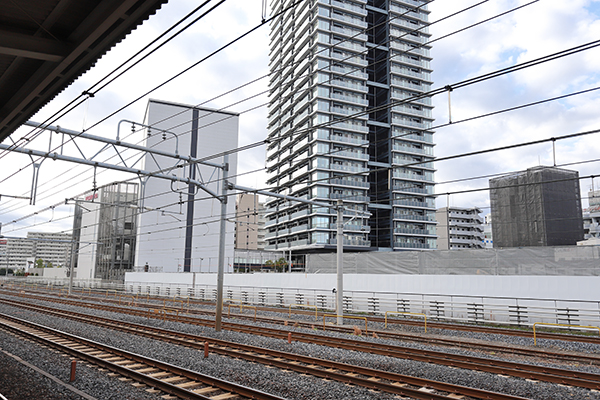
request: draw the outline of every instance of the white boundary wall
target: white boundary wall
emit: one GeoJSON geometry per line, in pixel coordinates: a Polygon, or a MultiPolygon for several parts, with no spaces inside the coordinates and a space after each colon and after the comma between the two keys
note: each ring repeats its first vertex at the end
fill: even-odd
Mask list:
{"type": "MultiPolygon", "coordinates": [[[[525,276],[427,275],[344,274],[344,290],[351,291],[378,293],[405,293],[456,296],[509,297],[513,298],[531,299],[600,301],[600,276],[525,276]]],[[[331,291],[336,285],[336,274],[276,273],[257,273],[255,274],[225,274],[223,285],[244,288],[276,288],[331,291]]],[[[141,283],[146,284],[211,286],[216,285],[216,274],[184,273],[179,274],[165,273],[126,273],[125,285],[141,283]]]]}
{"type": "MultiPolygon", "coordinates": [[[[495,276],[461,275],[420,275],[346,274],[344,278],[344,311],[349,312],[371,312],[398,317],[397,313],[415,313],[426,314],[428,319],[481,323],[490,321],[505,324],[530,325],[536,322],[573,325],[600,326],[600,276],[495,276]]],[[[335,311],[335,295],[332,291],[336,282],[336,274],[276,273],[257,274],[226,274],[224,280],[225,300],[240,301],[246,304],[273,305],[284,307],[301,304],[335,311]]],[[[191,297],[214,301],[216,297],[216,275],[195,273],[179,274],[127,273],[125,283],[125,290],[131,293],[159,295],[170,297],[191,297]]]]}

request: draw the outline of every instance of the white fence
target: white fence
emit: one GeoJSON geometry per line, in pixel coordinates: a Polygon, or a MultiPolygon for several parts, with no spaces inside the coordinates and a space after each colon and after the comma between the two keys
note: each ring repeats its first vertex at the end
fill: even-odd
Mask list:
{"type": "MultiPolygon", "coordinates": [[[[431,320],[530,326],[536,322],[576,325],[596,326],[600,327],[600,300],[577,300],[518,297],[399,292],[347,290],[344,293],[344,306],[345,312],[384,314],[389,311],[398,312],[423,313],[431,320]]],[[[327,310],[335,310],[335,294],[330,290],[321,289],[243,286],[235,286],[225,285],[224,290],[225,299],[240,301],[245,304],[286,307],[293,305],[305,305],[327,310]]],[[[75,280],[74,287],[102,290],[117,290],[132,296],[137,294],[178,298],[190,298],[215,302],[217,293],[216,285],[202,283],[150,282],[103,283],[97,280],[75,280]]],[[[68,285],[68,280],[48,279],[41,277],[9,279],[16,282],[57,287],[68,285]]],[[[266,274],[273,275],[304,276],[304,274],[266,274]]]]}

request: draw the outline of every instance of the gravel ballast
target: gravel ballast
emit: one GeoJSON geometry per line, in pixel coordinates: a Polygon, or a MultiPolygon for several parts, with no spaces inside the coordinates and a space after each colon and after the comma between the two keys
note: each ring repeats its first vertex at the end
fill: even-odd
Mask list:
{"type": "MultiPolygon", "coordinates": [[[[301,375],[213,354],[206,360],[199,351],[51,316],[0,304],[0,312],[15,316],[93,340],[237,383],[290,399],[393,399],[393,395],[350,386],[336,382],[326,382],[319,378],[301,375]]],[[[293,342],[290,346],[287,341],[228,331],[215,332],[212,328],[143,318],[61,304],[61,308],[142,324],[146,324],[226,340],[342,362],[440,381],[510,394],[531,399],[600,399],[600,393],[585,389],[565,387],[544,382],[531,382],[523,379],[502,377],[494,374],[451,368],[437,365],[332,348],[306,343],[293,342]]],[[[139,399],[160,398],[88,367],[78,367],[77,380],[71,385],[99,399],[124,398],[139,399]]],[[[68,382],[69,359],[29,342],[24,342],[0,331],[0,338],[3,350],[10,352],[37,366],[51,364],[52,375],[59,377],[63,382],[68,382]],[[53,359],[61,360],[53,365],[53,359]]],[[[439,350],[422,344],[362,337],[358,339],[426,349],[439,350]]],[[[569,345],[570,350],[597,352],[597,346],[579,343],[569,345]]],[[[571,366],[578,369],[598,374],[598,367],[571,366]]],[[[355,335],[328,333],[327,334],[355,339],[355,335]]],[[[472,353],[467,350],[456,348],[451,351],[462,354],[472,353]]],[[[477,340],[496,340],[478,333],[477,340]]],[[[81,398],[70,393],[71,397],[47,397],[48,399],[61,398],[81,398]]],[[[12,400],[20,397],[10,397],[0,389],[1,394],[12,400]]],[[[487,355],[480,352],[472,354],[482,357],[487,355]]],[[[290,331],[303,329],[287,326],[290,331]]],[[[7,357],[0,353],[1,360],[7,357]]],[[[53,307],[57,304],[47,303],[53,307]]]]}

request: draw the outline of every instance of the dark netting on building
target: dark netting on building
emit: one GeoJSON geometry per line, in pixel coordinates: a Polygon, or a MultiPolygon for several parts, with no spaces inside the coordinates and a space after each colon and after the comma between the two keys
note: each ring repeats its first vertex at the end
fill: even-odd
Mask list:
{"type": "Polygon", "coordinates": [[[574,245],[583,238],[583,227],[578,176],[578,172],[551,167],[535,167],[526,171],[504,176],[490,180],[490,193],[494,247],[556,246],[563,245],[574,245]]]}

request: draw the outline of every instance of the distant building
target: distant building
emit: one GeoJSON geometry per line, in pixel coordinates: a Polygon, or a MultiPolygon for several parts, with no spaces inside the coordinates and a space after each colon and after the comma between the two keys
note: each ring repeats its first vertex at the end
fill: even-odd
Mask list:
{"type": "Polygon", "coordinates": [[[574,245],[583,238],[583,227],[580,196],[579,173],[575,171],[543,166],[531,168],[525,171],[495,178],[489,181],[493,224],[492,228],[495,247],[549,246],[574,245]]]}
{"type": "Polygon", "coordinates": [[[235,249],[246,250],[263,250],[265,247],[265,208],[264,203],[260,202],[258,195],[250,193],[244,193],[238,195],[236,199],[236,214],[235,237],[235,249]]]}
{"type": "Polygon", "coordinates": [[[487,214],[484,218],[484,223],[483,227],[484,231],[484,247],[487,248],[493,248],[493,242],[492,223],[492,219],[491,214],[487,214]]]}
{"type": "MultiPolygon", "coordinates": [[[[217,272],[218,258],[221,202],[193,184],[173,183],[164,179],[148,178],[140,191],[144,213],[139,214],[139,229],[136,250],[136,270],[142,271],[146,270],[158,272],[217,272]]],[[[146,146],[172,154],[178,153],[184,157],[189,156],[222,165],[223,161],[222,153],[238,148],[239,114],[158,100],[149,100],[144,121],[147,131],[146,146]]],[[[167,170],[172,175],[201,182],[214,193],[222,194],[222,170],[200,164],[187,165],[181,160],[177,161],[170,157],[147,154],[143,160],[143,169],[149,171],[167,170]],[[172,168],[182,164],[184,168],[172,168]]],[[[234,223],[226,223],[225,271],[233,272],[234,250],[234,223]]],[[[229,182],[236,183],[237,154],[232,152],[229,156],[229,182]]],[[[228,197],[227,214],[229,219],[235,215],[235,197],[228,197]]]]}
{"type": "Polygon", "coordinates": [[[596,239],[600,239],[600,191],[590,191],[588,194],[589,204],[588,208],[584,209],[583,214],[584,238],[585,240],[596,239]]]}
{"type": "Polygon", "coordinates": [[[71,248],[71,242],[72,238],[71,234],[39,232],[28,232],[26,238],[5,238],[0,240],[0,268],[20,269],[34,267],[36,260],[42,259],[42,265],[56,267],[68,265],[71,248]]]}
{"type": "Polygon", "coordinates": [[[117,182],[99,188],[95,191],[91,191],[76,200],[73,234],[76,244],[77,257],[75,265],[75,278],[82,279],[123,280],[125,272],[133,270],[136,241],[136,221],[138,210],[138,187],[137,183],[117,182]]]}
{"type": "Polygon", "coordinates": [[[438,237],[438,250],[469,249],[480,248],[484,248],[483,220],[480,215],[481,211],[479,208],[462,208],[449,206],[436,210],[436,219],[438,223],[438,227],[437,231],[438,237]]]}

